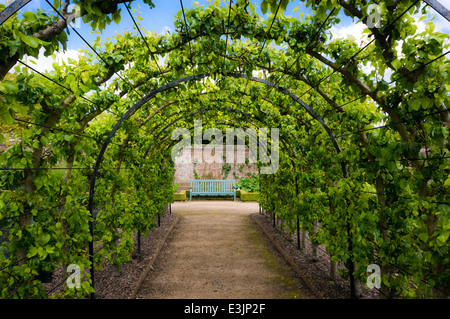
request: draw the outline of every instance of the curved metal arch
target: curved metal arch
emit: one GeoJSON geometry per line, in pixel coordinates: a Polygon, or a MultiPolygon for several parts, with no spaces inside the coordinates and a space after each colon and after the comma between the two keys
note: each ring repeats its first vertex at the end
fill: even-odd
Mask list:
{"type": "MultiPolygon", "coordinates": [[[[237,112],[244,115],[249,116],[251,116],[257,120],[262,123],[264,123],[259,117],[252,113],[251,114],[247,112],[236,109],[230,108],[222,108],[220,109],[215,109],[217,110],[228,111],[237,112]]],[[[225,102],[231,103],[238,104],[237,102],[233,100],[230,101],[226,100],[222,100],[225,102]]],[[[171,104],[176,103],[180,101],[175,100],[171,102],[169,103],[171,104]]],[[[174,115],[180,114],[182,112],[177,112],[179,113],[172,114],[168,117],[170,117],[174,115]]],[[[215,92],[208,92],[204,94],[213,93],[215,92]]],[[[214,101],[223,101],[221,100],[211,100],[214,101]]],[[[268,101],[270,103],[273,105],[274,105],[272,102],[268,101]]],[[[156,126],[152,131],[152,133],[155,128],[156,130],[156,126]]],[[[263,114],[265,113],[263,112],[262,112],[263,114]]],[[[153,113],[156,114],[158,113],[153,113]]]]}
{"type": "MultiPolygon", "coordinates": [[[[249,113],[238,109],[228,108],[221,108],[219,109],[210,109],[213,110],[228,111],[252,117],[262,124],[266,123],[258,116],[252,113],[249,113]]],[[[154,136],[154,141],[150,143],[149,147],[146,150],[145,154],[143,158],[147,156],[152,145],[155,141],[157,136],[158,137],[168,128],[176,122],[183,118],[187,117],[186,113],[184,116],[181,116],[165,126],[162,130],[161,129],[155,138],[154,136]]],[[[280,136],[280,140],[288,153],[288,155],[291,159],[295,156],[292,156],[291,151],[295,154],[295,149],[290,144],[287,148],[288,143],[286,143],[285,139],[280,136]]],[[[195,112],[191,112],[189,115],[199,114],[201,110],[195,112]]],[[[233,100],[229,101],[227,100],[223,100],[226,102],[230,102],[235,104],[239,104],[233,100]]],[[[258,128],[260,127],[255,124],[251,122],[247,121],[245,122],[252,124],[258,128]]],[[[180,101],[175,100],[167,104],[170,104],[176,103],[180,101]]],[[[178,112],[170,115],[171,118],[173,115],[178,115],[182,112],[178,112]]],[[[270,101],[266,101],[273,105],[275,105],[270,101]]],[[[153,131],[157,128],[155,127],[152,131],[153,131]]],[[[225,123],[224,123],[226,125],[230,125],[225,123]]],[[[153,114],[160,113],[158,112],[153,114]]],[[[208,92],[211,93],[213,92],[208,92]]]]}
{"type": "Polygon", "coordinates": [[[8,5],[0,14],[0,26],[8,19],[19,10],[30,2],[32,1],[30,0],[15,0],[15,1],[8,5]]]}
{"type": "MultiPolygon", "coordinates": [[[[180,120],[197,114],[206,112],[211,111],[223,111],[232,112],[252,117],[258,120],[259,122],[264,123],[261,119],[250,113],[242,111],[238,109],[228,108],[222,108],[218,109],[201,109],[197,111],[189,113],[179,117],[168,124],[156,134],[152,142],[149,144],[143,157],[145,159],[153,145],[163,132],[180,120]]],[[[286,143],[280,135],[280,140],[287,152],[289,157],[292,158],[291,150],[288,148],[286,143]]],[[[254,125],[259,128],[257,125],[248,121],[244,121],[254,125]]],[[[226,123],[220,123],[226,125],[231,125],[226,123]]]]}
{"type": "MultiPolygon", "coordinates": [[[[283,146],[286,150],[288,154],[291,161],[293,161],[292,156],[289,149],[286,145],[283,139],[280,136],[280,140],[282,141],[283,146]]],[[[218,123],[215,122],[214,124],[220,125],[231,126],[237,124],[235,123],[228,123],[224,122],[218,123]]],[[[173,146],[174,143],[178,141],[174,140],[172,140],[170,144],[167,146],[166,150],[173,146]]],[[[248,122],[246,123],[250,124],[249,127],[252,125],[257,127],[258,129],[259,127],[257,125],[251,122],[247,121],[244,122],[248,122]]],[[[190,131],[194,130],[195,128],[196,127],[192,127],[190,128],[186,128],[190,131]]],[[[251,149],[250,147],[250,151],[254,151],[251,149]]],[[[255,156],[258,154],[254,154],[255,156]]],[[[271,164],[272,166],[272,163],[271,164]]]]}
{"type": "MultiPolygon", "coordinates": [[[[106,150],[110,143],[112,138],[125,120],[129,118],[132,114],[149,100],[157,94],[172,88],[182,83],[186,82],[199,80],[204,78],[210,76],[210,72],[207,73],[191,75],[168,83],[152,91],[137,102],[123,115],[121,117],[113,128],[104,142],[96,160],[90,184],[88,209],[91,215],[92,219],[89,223],[89,227],[91,236],[91,240],[89,243],[89,257],[91,264],[91,273],[92,287],[94,287],[94,262],[93,258],[94,254],[94,249],[93,244],[94,238],[93,227],[94,221],[93,202],[95,191],[96,178],[106,150]]],[[[341,150],[334,136],[331,131],[320,116],[307,104],[289,91],[269,81],[254,77],[248,78],[245,74],[229,73],[224,73],[223,76],[238,78],[242,78],[261,83],[274,88],[280,92],[286,94],[299,104],[316,120],[320,123],[327,133],[334,147],[339,154],[341,150]]],[[[344,164],[342,164],[343,175],[346,177],[346,169],[344,164]]]]}
{"type": "MultiPolygon", "coordinates": [[[[159,93],[172,88],[182,83],[204,78],[210,75],[209,71],[208,73],[198,74],[182,78],[168,83],[152,91],[132,106],[118,121],[111,131],[103,144],[98,156],[97,157],[91,181],[88,208],[92,217],[93,211],[93,199],[95,192],[95,183],[99,168],[103,159],[106,150],[116,132],[124,121],[129,118],[132,114],[150,99],[159,93]]],[[[338,153],[342,152],[333,134],[323,120],[310,106],[300,99],[294,94],[287,90],[269,81],[254,77],[248,78],[245,74],[231,73],[225,73],[224,76],[228,76],[236,78],[242,78],[261,83],[274,88],[290,97],[299,104],[316,120],[320,123],[327,133],[334,147],[338,153]]],[[[346,176],[346,169],[343,163],[342,168],[344,176],[346,176]]]]}
{"type": "Polygon", "coordinates": [[[209,111],[220,111],[231,112],[248,116],[252,117],[259,121],[259,122],[264,123],[261,119],[252,114],[238,109],[228,108],[213,109],[211,108],[203,108],[199,110],[194,112],[190,112],[189,114],[185,114],[172,121],[172,122],[168,124],[156,134],[153,140],[149,145],[145,153],[143,159],[147,156],[150,149],[162,133],[181,119],[189,117],[197,114],[202,113],[209,111]]]}

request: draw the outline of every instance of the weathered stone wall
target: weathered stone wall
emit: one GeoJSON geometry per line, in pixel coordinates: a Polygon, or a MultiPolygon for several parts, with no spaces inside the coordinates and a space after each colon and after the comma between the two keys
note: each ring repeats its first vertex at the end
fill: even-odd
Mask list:
{"type": "Polygon", "coordinates": [[[246,146],[244,151],[240,146],[231,146],[231,152],[228,152],[229,156],[224,159],[223,156],[227,156],[227,148],[223,146],[221,155],[219,148],[213,149],[206,145],[202,145],[201,152],[197,151],[193,147],[190,149],[184,149],[175,160],[175,182],[181,187],[189,186],[190,179],[196,179],[194,169],[199,179],[234,179],[238,180],[243,177],[247,177],[259,171],[255,163],[246,163],[244,158],[249,159],[249,150],[246,146]],[[231,167],[227,175],[223,171],[224,164],[226,167],[228,163],[231,167]]]}

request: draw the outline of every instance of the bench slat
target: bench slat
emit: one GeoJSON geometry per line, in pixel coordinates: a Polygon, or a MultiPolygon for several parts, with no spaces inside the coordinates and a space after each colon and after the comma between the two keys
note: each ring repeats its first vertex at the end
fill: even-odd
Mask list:
{"type": "Polygon", "coordinates": [[[233,195],[235,201],[236,199],[235,180],[190,180],[190,201],[193,195],[233,195]]]}

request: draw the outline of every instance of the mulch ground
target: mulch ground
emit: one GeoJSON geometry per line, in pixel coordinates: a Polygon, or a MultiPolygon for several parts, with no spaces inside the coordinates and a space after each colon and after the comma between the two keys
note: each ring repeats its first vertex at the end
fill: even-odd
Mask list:
{"type": "MultiPolygon", "coordinates": [[[[262,214],[253,215],[262,224],[264,228],[278,245],[283,249],[300,270],[313,287],[326,299],[345,299],[350,298],[350,285],[349,280],[344,279],[338,274],[335,279],[330,278],[330,255],[325,251],[325,247],[319,245],[318,254],[318,260],[313,260],[312,255],[312,248],[308,239],[306,247],[299,250],[297,247],[297,240],[288,235],[285,231],[281,231],[280,226],[273,227],[273,220],[270,216],[262,214]]],[[[378,295],[375,289],[370,290],[363,286],[359,286],[359,294],[358,298],[365,299],[377,299],[378,295]]],[[[338,269],[345,269],[343,264],[339,264],[338,269]]]]}
{"type": "MultiPolygon", "coordinates": [[[[177,216],[175,213],[167,214],[161,218],[160,227],[156,226],[147,232],[146,236],[141,235],[141,254],[133,252],[131,260],[125,264],[121,266],[120,271],[115,265],[106,265],[101,269],[95,271],[95,298],[100,299],[126,299],[130,298],[143,272],[153,257],[155,251],[161,242],[167,232],[175,221],[177,216]]],[[[61,266],[53,272],[53,280],[49,283],[43,284],[48,293],[48,297],[58,292],[62,291],[67,275],[63,273],[61,266]]]]}

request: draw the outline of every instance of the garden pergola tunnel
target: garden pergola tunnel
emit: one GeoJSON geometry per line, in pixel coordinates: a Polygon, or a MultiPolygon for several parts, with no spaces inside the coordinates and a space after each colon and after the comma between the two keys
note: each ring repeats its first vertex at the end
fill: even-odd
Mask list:
{"type": "MultiPolygon", "coordinates": [[[[95,220],[93,203],[95,194],[95,184],[100,166],[105,152],[111,140],[124,121],[125,121],[141,107],[158,93],[172,88],[183,82],[190,81],[195,81],[210,76],[206,73],[204,74],[194,75],[174,81],[154,90],[132,106],[118,121],[113,128],[104,142],[97,158],[92,176],[89,197],[89,210],[91,214],[92,220],[90,223],[90,228],[92,239],[89,244],[89,251],[91,263],[91,277],[94,283],[94,262],[93,258],[94,252],[94,244],[93,240],[94,236],[93,229],[93,224],[95,220]]],[[[334,136],[331,131],[320,116],[308,105],[292,93],[285,89],[281,88],[275,84],[265,80],[254,77],[249,79],[249,80],[261,83],[268,86],[273,87],[292,98],[297,103],[307,110],[307,111],[313,118],[319,122],[326,131],[331,141],[337,152],[341,151],[334,136]]],[[[147,155],[152,145],[158,142],[159,135],[169,127],[177,122],[186,116],[181,116],[168,125],[157,134],[154,141],[149,145],[144,155],[144,160],[147,155]]],[[[244,74],[229,73],[225,76],[248,79],[244,74]]],[[[191,115],[198,114],[207,110],[201,110],[190,114],[191,115]]],[[[342,168],[343,172],[343,176],[346,176],[345,166],[343,164],[342,168]]]]}
{"type": "MultiPolygon", "coordinates": [[[[194,116],[206,116],[213,123],[241,123],[244,127],[254,121],[263,126],[280,128],[284,149],[282,170],[273,176],[261,176],[260,204],[288,223],[294,221],[312,234],[314,225],[321,225],[316,240],[325,246],[335,262],[341,260],[345,263],[350,280],[350,295],[356,297],[355,283],[367,279],[363,269],[370,263],[381,264],[384,281],[390,284],[380,289],[382,296],[436,295],[446,289],[448,240],[449,135],[448,54],[449,40],[441,25],[423,19],[428,5],[449,22],[449,11],[437,1],[315,1],[300,7],[311,12],[303,19],[282,15],[290,0],[233,1],[186,9],[180,0],[181,9],[175,16],[175,32],[162,35],[146,32],[130,10],[132,1],[67,1],[59,5],[46,1],[56,16],[39,11],[16,14],[30,2],[21,0],[0,8],[0,93],[2,129],[0,139],[15,141],[0,157],[2,172],[0,200],[0,226],[10,228],[12,260],[0,260],[0,266],[13,272],[11,264],[40,266],[67,260],[62,257],[54,257],[53,250],[64,256],[72,237],[84,243],[88,235],[84,226],[88,224],[91,279],[94,287],[94,262],[95,226],[108,243],[109,229],[95,225],[94,200],[109,208],[104,192],[136,188],[128,196],[124,190],[118,198],[137,196],[141,179],[170,181],[170,163],[161,163],[172,147],[167,134],[173,126],[187,127],[194,116]],[[50,72],[42,72],[30,66],[24,58],[61,51],[66,45],[70,23],[78,15],[95,30],[102,30],[111,20],[119,24],[123,4],[137,33],[126,31],[103,44],[99,38],[91,44],[73,25],[74,34],[87,44],[88,51],[76,61],[62,62],[50,72]],[[333,33],[346,15],[364,26],[369,37],[357,41],[336,37],[333,33]],[[97,184],[99,171],[118,170],[123,160],[127,169],[125,182],[108,173],[108,181],[97,184]],[[87,190],[89,218],[72,198],[83,198],[87,190]],[[58,213],[43,209],[38,203],[54,207],[58,203],[58,213]],[[134,167],[145,167],[147,176],[139,176],[134,167]],[[76,205],[76,218],[72,218],[69,205],[76,205]],[[48,235],[37,236],[38,231],[51,235],[48,241],[41,243],[48,235]],[[69,4],[75,4],[80,10],[69,11],[69,4]],[[67,236],[68,241],[56,237],[61,232],[67,236]],[[261,14],[253,4],[260,4],[261,14]]],[[[167,184],[154,198],[156,207],[171,197],[167,184]]],[[[9,294],[16,284],[5,281],[9,294]]],[[[140,220],[130,218],[127,223],[134,225],[140,220]]],[[[143,0],[153,9],[152,0],[143,0]]],[[[9,277],[24,278],[23,273],[9,277]]]]}

